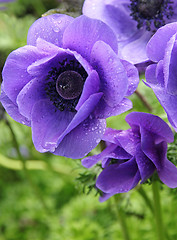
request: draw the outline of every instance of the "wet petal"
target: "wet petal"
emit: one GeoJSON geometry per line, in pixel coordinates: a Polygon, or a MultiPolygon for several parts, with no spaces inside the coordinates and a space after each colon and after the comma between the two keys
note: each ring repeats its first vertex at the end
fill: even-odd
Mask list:
{"type": "Polygon", "coordinates": [[[142,183],[148,179],[153,173],[155,171],[155,167],[153,163],[151,161],[143,152],[141,148],[141,146],[139,143],[136,150],[136,160],[141,177],[141,183],[142,183]]]}
{"type": "Polygon", "coordinates": [[[157,31],[152,37],[148,43],[146,49],[147,51],[147,55],[151,60],[156,62],[162,60],[164,56],[167,43],[174,34],[176,34],[177,30],[177,23],[169,23],[171,24],[167,24],[159,29],[157,31]]]}
{"type": "Polygon", "coordinates": [[[118,56],[115,53],[110,47],[110,46],[105,43],[101,41],[97,41],[93,47],[91,55],[91,64],[97,71],[99,75],[100,79],[100,89],[104,94],[103,98],[106,103],[111,107],[118,105],[122,100],[126,93],[128,88],[128,79],[126,71],[118,56]]]}
{"type": "Polygon", "coordinates": [[[102,137],[105,131],[106,125],[106,121],[103,119],[90,119],[88,118],[75,128],[67,134],[64,138],[59,144],[54,154],[67,157],[70,157],[74,159],[81,158],[87,155],[92,149],[96,147],[101,140],[102,137]]]}
{"type": "Polygon", "coordinates": [[[134,93],[134,92],[138,86],[139,82],[139,74],[137,68],[132,64],[124,60],[121,60],[122,63],[127,73],[128,81],[128,92],[127,90],[126,96],[129,96],[134,93]]]}
{"type": "Polygon", "coordinates": [[[16,121],[26,125],[29,126],[31,125],[30,121],[22,115],[19,113],[18,106],[9,99],[3,90],[3,86],[1,84],[1,93],[0,100],[7,113],[16,121]]]}
{"type": "Polygon", "coordinates": [[[91,119],[92,119],[92,113],[96,105],[97,105],[101,98],[103,94],[101,93],[97,93],[92,95],[91,95],[85,102],[74,117],[72,121],[68,126],[64,132],[63,133],[58,140],[58,144],[60,143],[67,134],[89,117],[89,114],[91,119]]]}
{"type": "Polygon", "coordinates": [[[90,168],[100,161],[101,161],[105,158],[108,158],[109,154],[113,152],[117,146],[115,144],[111,144],[108,146],[99,154],[91,156],[88,157],[83,159],[82,161],[82,165],[87,168],[90,168]]]}
{"type": "Polygon", "coordinates": [[[134,126],[139,126],[142,128],[140,129],[145,129],[151,133],[156,134],[162,137],[163,140],[164,138],[164,141],[171,142],[173,142],[174,139],[173,134],[170,128],[167,123],[165,123],[162,119],[157,116],[151,114],[139,112],[133,112],[129,114],[125,118],[127,122],[131,127],[134,126]]]}
{"type": "Polygon", "coordinates": [[[123,100],[117,105],[113,107],[110,107],[102,98],[100,101],[94,112],[96,117],[99,118],[107,118],[112,116],[116,116],[129,110],[132,108],[132,103],[129,99],[123,98],[123,100]]]}
{"type": "Polygon", "coordinates": [[[76,113],[65,111],[60,111],[47,99],[45,100],[41,100],[36,103],[33,108],[32,113],[32,136],[35,147],[39,152],[44,152],[49,151],[54,152],[56,147],[57,147],[57,141],[59,137],[67,127],[73,118],[75,114],[76,113]]]}
{"type": "Polygon", "coordinates": [[[168,42],[166,47],[163,64],[164,68],[163,67],[164,76],[165,86],[167,89],[168,93],[175,95],[177,94],[177,80],[176,82],[177,76],[177,71],[176,67],[177,57],[177,34],[174,34],[168,42]]]}
{"type": "Polygon", "coordinates": [[[33,79],[27,84],[25,86],[20,92],[17,98],[17,102],[19,109],[20,113],[24,115],[26,117],[31,120],[31,115],[32,109],[35,103],[40,100],[46,98],[45,85],[44,83],[45,79],[40,79],[37,78],[33,79]]]}
{"type": "Polygon", "coordinates": [[[29,30],[27,39],[27,43],[30,45],[36,45],[36,42],[39,37],[43,39],[60,47],[62,47],[63,43],[63,34],[66,28],[74,19],[71,17],[67,15],[59,14],[53,14],[51,15],[50,15],[40,18],[33,23],[29,30]]]}
{"type": "Polygon", "coordinates": [[[98,92],[100,87],[100,82],[99,77],[96,71],[94,70],[93,70],[86,80],[86,81],[83,88],[82,94],[76,107],[76,110],[80,110],[79,109],[82,105],[90,96],[91,95],[98,92]]]}
{"type": "Polygon", "coordinates": [[[33,77],[28,74],[27,69],[30,65],[37,60],[38,60],[47,56],[47,54],[39,52],[36,47],[30,46],[25,46],[23,47],[18,49],[12,52],[8,57],[6,62],[2,73],[4,84],[4,90],[9,98],[14,102],[16,101],[16,98],[18,94],[21,90],[33,77]]]}
{"type": "Polygon", "coordinates": [[[116,37],[111,29],[104,23],[100,21],[95,19],[91,19],[87,17],[82,15],[74,20],[66,29],[63,36],[63,40],[64,48],[68,48],[77,52],[80,54],[89,61],[92,48],[95,43],[99,40],[101,40],[108,44],[117,54],[117,41],[116,37]]]}
{"type": "Polygon", "coordinates": [[[144,128],[140,128],[141,136],[141,146],[142,150],[147,157],[153,162],[157,169],[158,170],[160,170],[162,167],[163,166],[167,151],[167,144],[162,138],[158,138],[160,137],[149,131],[144,128]]]}

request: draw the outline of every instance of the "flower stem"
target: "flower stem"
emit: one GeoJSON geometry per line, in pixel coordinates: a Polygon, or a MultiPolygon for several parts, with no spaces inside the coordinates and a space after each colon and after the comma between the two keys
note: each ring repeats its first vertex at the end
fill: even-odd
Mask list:
{"type": "Polygon", "coordinates": [[[11,133],[12,139],[15,149],[16,149],[19,160],[21,160],[23,166],[23,170],[27,180],[31,186],[35,193],[37,197],[41,203],[43,207],[47,213],[51,213],[50,212],[42,197],[42,195],[40,191],[36,185],[37,184],[34,184],[29,174],[26,164],[26,162],[20,151],[20,149],[16,136],[10,123],[6,117],[5,122],[9,129],[11,133]]]}
{"type": "Polygon", "coordinates": [[[152,213],[153,215],[154,213],[154,209],[150,199],[149,198],[144,190],[142,186],[138,189],[138,192],[142,197],[149,208],[152,213]]]}
{"type": "Polygon", "coordinates": [[[156,228],[157,232],[158,240],[162,240],[166,239],[164,237],[164,230],[162,217],[161,210],[160,194],[159,191],[159,182],[155,180],[154,180],[152,184],[153,199],[154,203],[154,213],[156,224],[156,228]]]}
{"type": "Polygon", "coordinates": [[[136,96],[137,95],[144,105],[148,110],[150,112],[152,112],[153,109],[152,108],[148,102],[147,101],[145,97],[137,90],[135,92],[136,96]]]}
{"type": "Polygon", "coordinates": [[[114,197],[116,205],[117,214],[117,218],[119,219],[120,224],[123,236],[123,239],[126,240],[130,240],[130,238],[127,225],[126,222],[126,217],[124,212],[120,206],[119,207],[120,203],[119,205],[120,201],[120,197],[117,195],[114,196],[114,197]]]}

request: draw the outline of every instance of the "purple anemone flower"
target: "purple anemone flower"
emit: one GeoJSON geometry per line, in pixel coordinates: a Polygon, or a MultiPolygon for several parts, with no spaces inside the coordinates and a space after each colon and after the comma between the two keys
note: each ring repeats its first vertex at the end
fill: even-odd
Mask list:
{"type": "Polygon", "coordinates": [[[137,185],[139,181],[144,182],[156,172],[162,182],[171,188],[177,187],[177,167],[167,159],[167,142],[173,142],[174,139],[173,134],[170,128],[163,120],[156,116],[146,113],[132,112],[126,116],[126,121],[131,127],[131,129],[125,130],[119,130],[107,129],[104,135],[103,139],[106,143],[106,148],[98,155],[88,157],[82,160],[82,165],[88,168],[91,167],[99,161],[102,161],[103,170],[98,177],[96,182],[96,186],[105,193],[100,200],[103,201],[115,194],[129,191],[137,185]]]}
{"type": "MultiPolygon", "coordinates": [[[[15,1],[16,0],[0,0],[0,4],[5,3],[7,3],[15,1]]],[[[1,10],[5,9],[5,7],[0,7],[0,11],[1,10]]]]}
{"type": "Polygon", "coordinates": [[[113,29],[116,34],[120,48],[119,52],[119,56],[124,59],[134,64],[142,63],[148,61],[148,58],[146,54],[146,45],[149,40],[154,32],[159,28],[167,23],[177,21],[177,1],[165,0],[85,0],[83,8],[83,13],[89,17],[99,19],[106,23],[113,29]]]}
{"type": "Polygon", "coordinates": [[[126,111],[132,107],[131,101],[125,97],[131,95],[135,90],[139,81],[137,69],[131,64],[124,60],[120,60],[117,54],[117,40],[112,30],[104,23],[98,20],[94,20],[85,16],[81,16],[75,19],[66,15],[58,14],[54,14],[38,19],[31,27],[28,32],[27,45],[12,52],[8,57],[2,73],[3,79],[1,90],[1,101],[7,112],[12,118],[19,122],[32,127],[32,136],[34,144],[37,150],[41,152],[49,151],[57,155],[75,158],[80,158],[84,156],[94,148],[99,143],[106,129],[106,118],[126,111]]]}
{"type": "Polygon", "coordinates": [[[177,131],[177,64],[177,23],[172,23],[164,26],[158,30],[150,40],[147,46],[147,56],[155,63],[148,67],[145,74],[146,78],[146,84],[153,89],[153,90],[162,106],[166,112],[170,123],[171,123],[175,130],[177,131]]]}

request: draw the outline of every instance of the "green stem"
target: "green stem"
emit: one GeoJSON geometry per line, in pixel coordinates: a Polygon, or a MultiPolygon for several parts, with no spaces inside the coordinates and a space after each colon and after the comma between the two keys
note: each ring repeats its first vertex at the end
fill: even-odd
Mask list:
{"type": "MultiPolygon", "coordinates": [[[[138,189],[138,192],[142,197],[144,200],[146,204],[149,208],[151,212],[153,215],[153,217],[155,213],[154,212],[154,208],[152,204],[150,199],[144,190],[142,186],[138,189]]],[[[164,225],[164,232],[166,239],[167,240],[171,240],[170,236],[169,236],[166,228],[165,227],[164,225]]]]}
{"type": "Polygon", "coordinates": [[[149,198],[144,190],[142,186],[138,189],[138,192],[142,197],[149,208],[152,213],[154,214],[154,209],[150,199],[149,198]]]}
{"type": "Polygon", "coordinates": [[[154,212],[156,224],[156,228],[157,232],[158,240],[162,240],[166,239],[164,237],[164,230],[162,217],[161,210],[160,194],[159,191],[159,182],[155,180],[154,180],[152,184],[153,199],[154,203],[154,212]]]}
{"type": "Polygon", "coordinates": [[[149,112],[152,112],[153,109],[152,108],[148,102],[147,101],[145,97],[137,90],[136,89],[135,93],[142,102],[146,108],[147,108],[149,112]]]}
{"type": "Polygon", "coordinates": [[[20,149],[16,136],[10,123],[6,117],[5,122],[9,129],[11,133],[12,139],[15,149],[16,149],[19,160],[21,160],[23,167],[24,173],[26,177],[26,178],[34,191],[37,197],[40,201],[43,206],[43,207],[47,213],[50,213],[49,210],[42,197],[42,195],[40,191],[36,185],[37,184],[34,184],[29,174],[26,164],[26,162],[22,155],[20,151],[20,149]]]}
{"type": "Polygon", "coordinates": [[[126,222],[126,217],[124,212],[120,206],[119,207],[120,200],[119,196],[115,195],[114,197],[116,205],[117,215],[117,216],[119,220],[123,236],[123,239],[126,240],[130,240],[130,238],[127,225],[126,222]]]}

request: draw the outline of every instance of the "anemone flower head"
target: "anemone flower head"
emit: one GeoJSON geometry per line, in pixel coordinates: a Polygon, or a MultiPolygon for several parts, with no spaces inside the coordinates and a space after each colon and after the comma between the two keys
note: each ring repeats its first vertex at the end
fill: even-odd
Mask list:
{"type": "Polygon", "coordinates": [[[2,73],[3,79],[1,90],[1,101],[8,114],[17,121],[32,127],[32,135],[34,144],[37,150],[41,152],[49,151],[55,154],[73,158],[80,158],[84,156],[98,144],[104,134],[106,126],[106,118],[124,112],[132,107],[131,101],[125,97],[134,93],[139,81],[137,69],[127,61],[119,59],[117,52],[117,40],[112,30],[104,23],[99,20],[92,19],[85,16],[81,16],[75,19],[66,15],[58,14],[43,17],[37,20],[29,29],[27,41],[28,45],[20,48],[12,52],[8,57],[2,73]]]}
{"type": "Polygon", "coordinates": [[[153,89],[153,90],[162,106],[166,112],[170,123],[171,123],[175,130],[177,131],[177,73],[177,69],[176,65],[177,61],[177,23],[171,23],[164,26],[157,31],[150,40],[147,46],[147,55],[154,63],[147,68],[145,73],[146,79],[146,84],[153,89]]]}
{"type": "Polygon", "coordinates": [[[102,20],[106,23],[113,29],[116,34],[119,45],[119,55],[124,59],[134,64],[142,63],[148,61],[145,49],[147,43],[156,30],[167,23],[177,21],[177,1],[165,0],[85,0],[83,7],[83,13],[88,16],[94,18],[102,20]]]}
{"type": "Polygon", "coordinates": [[[103,201],[113,195],[118,193],[127,192],[136,186],[139,182],[143,183],[155,173],[159,176],[160,180],[170,188],[177,188],[177,168],[167,158],[167,142],[173,142],[173,134],[170,128],[163,120],[156,116],[146,113],[132,112],[126,116],[126,120],[131,127],[129,130],[119,130],[107,129],[103,137],[106,144],[106,147],[100,154],[88,157],[82,160],[82,165],[88,168],[91,167],[98,162],[101,161],[103,170],[98,177],[96,183],[97,188],[103,191],[104,193],[100,200],[103,201]]]}

